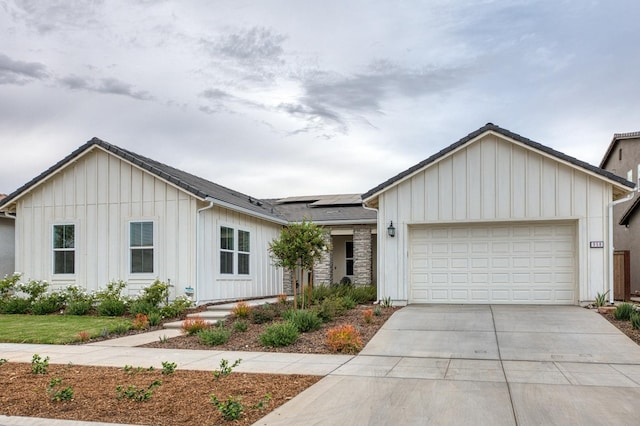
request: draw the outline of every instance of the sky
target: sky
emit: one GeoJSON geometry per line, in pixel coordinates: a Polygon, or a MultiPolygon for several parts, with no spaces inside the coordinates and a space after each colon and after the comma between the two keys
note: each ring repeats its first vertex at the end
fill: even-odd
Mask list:
{"type": "Polygon", "coordinates": [[[640,2],[633,0],[470,1],[466,0],[393,1],[381,0],[200,0],[50,0],[0,1],[0,193],[10,193],[94,137],[258,198],[343,193],[363,193],[490,122],[586,162],[598,165],[614,133],[640,131],[640,113],[640,2]]]}

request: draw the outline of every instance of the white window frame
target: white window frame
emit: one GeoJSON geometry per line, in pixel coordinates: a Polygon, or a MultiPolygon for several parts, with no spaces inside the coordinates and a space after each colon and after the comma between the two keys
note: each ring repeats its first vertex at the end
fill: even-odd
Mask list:
{"type": "Polygon", "coordinates": [[[51,230],[52,234],[51,246],[52,250],[52,274],[58,276],[74,276],[76,273],[77,264],[76,266],[77,252],[77,236],[76,232],[77,228],[77,224],[72,222],[61,222],[52,224],[51,230]],[[73,246],[72,248],[64,248],[66,247],[56,248],[55,245],[55,228],[59,226],[73,226],[74,231],[73,246]],[[56,273],[56,261],[55,257],[57,252],[73,252],[74,259],[73,264],[73,273],[64,272],[56,273]]]}
{"type": "Polygon", "coordinates": [[[227,277],[247,278],[253,276],[253,269],[251,260],[253,243],[252,238],[252,231],[245,228],[227,224],[219,224],[218,229],[217,249],[218,253],[218,266],[217,271],[220,276],[227,277]],[[224,228],[231,229],[233,234],[233,245],[232,249],[226,248],[222,248],[222,229],[224,228]],[[222,272],[222,253],[229,253],[233,256],[232,267],[232,272],[222,272]],[[248,233],[248,237],[249,251],[240,250],[240,232],[248,233]],[[241,256],[248,256],[248,273],[239,273],[241,256]]]}
{"type": "Polygon", "coordinates": [[[140,277],[149,276],[154,276],[157,270],[157,225],[155,221],[150,219],[137,219],[128,221],[127,225],[128,259],[127,269],[130,276],[140,277]],[[151,246],[131,246],[131,226],[134,224],[139,224],[141,223],[151,223],[153,228],[152,235],[153,240],[151,246]],[[133,272],[132,267],[132,254],[133,250],[147,250],[152,249],[153,260],[152,265],[153,270],[150,272],[133,272]]]}

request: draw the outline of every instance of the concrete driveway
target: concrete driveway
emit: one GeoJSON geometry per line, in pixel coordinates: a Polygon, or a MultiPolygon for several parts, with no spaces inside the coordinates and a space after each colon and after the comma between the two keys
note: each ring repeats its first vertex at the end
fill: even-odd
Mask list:
{"type": "Polygon", "coordinates": [[[265,425],[411,425],[439,424],[480,425],[637,425],[640,405],[640,347],[595,312],[575,306],[432,305],[426,306],[411,305],[395,313],[359,355],[286,404],[268,415],[256,424],[265,425]]]}

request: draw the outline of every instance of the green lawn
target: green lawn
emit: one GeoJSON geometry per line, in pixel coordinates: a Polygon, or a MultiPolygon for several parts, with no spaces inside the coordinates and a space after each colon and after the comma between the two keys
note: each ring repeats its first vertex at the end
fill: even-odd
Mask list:
{"type": "Polygon", "coordinates": [[[112,334],[119,325],[121,329],[125,323],[128,329],[131,323],[129,320],[117,317],[72,316],[61,315],[0,315],[0,342],[21,343],[64,344],[80,341],[78,332],[85,331],[93,338],[102,335],[105,329],[112,334]]]}

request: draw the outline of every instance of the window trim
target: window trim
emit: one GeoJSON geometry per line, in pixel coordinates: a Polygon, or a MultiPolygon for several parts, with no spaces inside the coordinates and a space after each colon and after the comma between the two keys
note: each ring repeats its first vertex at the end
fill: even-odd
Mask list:
{"type": "Polygon", "coordinates": [[[69,276],[67,277],[75,276],[76,272],[76,263],[75,261],[77,257],[77,238],[76,234],[77,224],[73,222],[58,222],[52,224],[51,229],[51,234],[52,238],[51,242],[51,246],[52,266],[51,264],[52,275],[59,277],[62,276],[69,276]],[[55,228],[58,226],[73,226],[74,231],[73,248],[55,248],[55,228]],[[62,272],[58,273],[55,268],[56,266],[55,258],[56,252],[73,252],[74,259],[73,264],[73,272],[69,273],[67,272],[62,272]]]}
{"type": "Polygon", "coordinates": [[[218,233],[217,244],[217,259],[218,263],[217,270],[217,275],[221,277],[236,278],[250,278],[253,276],[252,255],[252,249],[254,245],[252,239],[252,230],[241,226],[219,223],[217,229],[218,233]],[[227,228],[233,230],[233,249],[222,249],[222,229],[227,228]],[[221,254],[225,252],[233,254],[232,273],[222,272],[222,267],[221,254]],[[248,239],[249,251],[240,251],[240,232],[248,233],[248,239]],[[239,273],[241,255],[245,255],[248,256],[248,273],[239,273]]]}
{"type": "Polygon", "coordinates": [[[156,221],[152,219],[132,219],[127,222],[127,256],[128,260],[127,265],[127,271],[129,276],[141,277],[154,276],[157,272],[157,228],[156,221]],[[138,246],[132,247],[131,242],[131,226],[135,223],[152,223],[152,235],[153,241],[151,246],[138,246]],[[150,272],[132,272],[132,250],[141,250],[145,249],[152,249],[153,253],[153,261],[152,266],[153,270],[150,272]]]}

